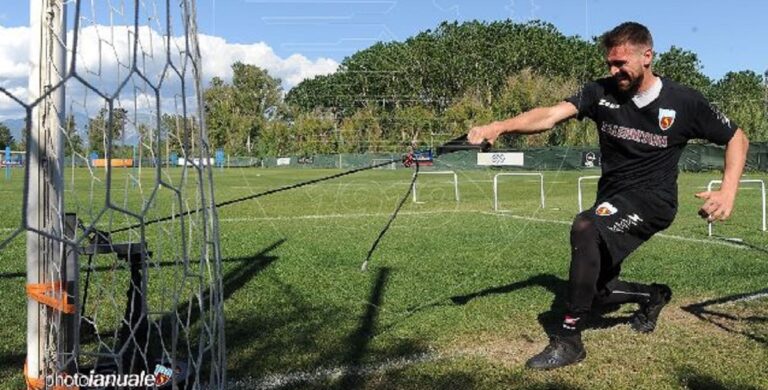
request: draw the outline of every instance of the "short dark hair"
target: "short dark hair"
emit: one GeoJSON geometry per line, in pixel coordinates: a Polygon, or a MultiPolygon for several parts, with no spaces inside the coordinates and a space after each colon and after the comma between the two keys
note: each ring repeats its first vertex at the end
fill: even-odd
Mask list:
{"type": "Polygon", "coordinates": [[[601,36],[600,41],[602,48],[607,51],[613,48],[627,43],[637,45],[646,45],[653,49],[653,41],[652,36],[648,28],[641,24],[634,22],[626,22],[617,26],[611,30],[605,33],[601,36]]]}

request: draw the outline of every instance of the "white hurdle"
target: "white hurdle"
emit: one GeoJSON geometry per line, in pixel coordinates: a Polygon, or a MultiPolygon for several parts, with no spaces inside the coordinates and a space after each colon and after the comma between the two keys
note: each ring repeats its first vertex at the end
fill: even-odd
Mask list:
{"type": "Polygon", "coordinates": [[[505,172],[506,173],[499,173],[494,176],[493,181],[494,208],[494,211],[500,211],[498,208],[498,178],[501,176],[538,176],[540,180],[540,206],[543,210],[545,207],[544,180],[544,177],[542,173],[505,172]]]}
{"type": "Polygon", "coordinates": [[[372,166],[376,166],[376,165],[385,163],[386,162],[391,161],[391,163],[389,164],[379,166],[373,169],[384,169],[395,170],[397,169],[396,162],[391,159],[372,159],[371,164],[372,166]]]}
{"type": "Polygon", "coordinates": [[[601,176],[582,176],[578,178],[578,200],[579,212],[580,214],[583,210],[583,202],[582,181],[585,180],[589,180],[600,179],[601,176]]]}
{"type": "MultiPolygon", "coordinates": [[[[453,175],[453,179],[455,199],[456,202],[459,202],[460,200],[458,185],[458,179],[457,174],[453,171],[431,171],[427,172],[419,172],[419,175],[424,175],[428,174],[435,175],[453,175]]],[[[412,195],[413,203],[425,203],[423,202],[417,202],[417,192],[416,181],[414,181],[412,187],[412,195]]],[[[416,175],[414,172],[414,176],[416,175]]]]}
{"type": "MultiPolygon", "coordinates": [[[[760,179],[741,179],[739,182],[742,184],[754,183],[760,185],[761,191],[762,222],[762,231],[767,231],[766,218],[766,188],[764,180],[760,179]]],[[[708,184],[707,191],[712,191],[713,186],[716,184],[722,184],[722,180],[711,180],[708,184]]],[[[708,221],[708,236],[712,236],[713,225],[712,221],[708,221]]]]}

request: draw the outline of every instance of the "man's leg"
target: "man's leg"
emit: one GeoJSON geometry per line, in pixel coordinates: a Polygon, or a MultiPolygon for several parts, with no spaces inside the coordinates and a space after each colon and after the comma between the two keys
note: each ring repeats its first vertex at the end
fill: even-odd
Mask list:
{"type": "Polygon", "coordinates": [[[641,304],[648,301],[655,289],[650,285],[623,281],[619,279],[617,272],[616,276],[611,280],[605,283],[597,283],[603,286],[595,297],[595,306],[602,305],[607,306],[620,304],[633,303],[641,304]]]}
{"type": "Polygon", "coordinates": [[[600,275],[601,263],[601,238],[596,226],[590,218],[583,215],[578,215],[572,226],[571,235],[571,241],[572,255],[569,274],[569,289],[568,312],[565,316],[559,334],[554,335],[549,344],[543,351],[532,358],[527,363],[527,367],[535,369],[551,369],[561,367],[579,362],[587,356],[581,340],[581,332],[595,297],[597,282],[600,275]]]}
{"type": "Polygon", "coordinates": [[[629,303],[637,303],[640,307],[630,320],[631,327],[638,332],[647,333],[652,332],[655,328],[657,320],[662,308],[670,301],[672,293],[668,286],[661,284],[650,284],[650,285],[619,280],[618,276],[606,284],[596,296],[594,303],[599,306],[608,306],[629,303]]]}

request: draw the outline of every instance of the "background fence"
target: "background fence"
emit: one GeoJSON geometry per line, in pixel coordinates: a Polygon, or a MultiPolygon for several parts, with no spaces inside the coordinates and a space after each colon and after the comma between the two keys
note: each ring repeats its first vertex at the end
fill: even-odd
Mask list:
{"type": "MultiPolygon", "coordinates": [[[[401,160],[402,156],[394,153],[380,153],[376,154],[341,154],[302,156],[264,157],[225,156],[222,165],[229,168],[246,167],[278,168],[282,167],[299,168],[353,169],[371,165],[374,161],[378,163],[386,159],[401,160]]],[[[504,152],[523,152],[525,164],[521,167],[504,167],[505,170],[576,170],[593,169],[599,166],[600,154],[597,148],[548,147],[519,150],[504,150],[504,152]]],[[[691,144],[686,147],[678,165],[682,171],[695,171],[718,170],[723,168],[724,147],[707,144],[691,144]]],[[[476,151],[463,151],[439,156],[432,162],[435,168],[465,169],[489,169],[486,167],[477,165],[476,151]]],[[[748,155],[746,171],[768,171],[768,143],[751,143],[748,155]]],[[[75,156],[74,165],[71,157],[66,157],[66,165],[80,167],[93,166],[91,160],[75,156]]],[[[142,167],[156,167],[157,160],[145,158],[140,160],[142,167]]],[[[162,161],[163,165],[177,165],[177,158],[172,161],[162,161]]],[[[396,164],[396,168],[402,168],[402,164],[396,164]]]]}

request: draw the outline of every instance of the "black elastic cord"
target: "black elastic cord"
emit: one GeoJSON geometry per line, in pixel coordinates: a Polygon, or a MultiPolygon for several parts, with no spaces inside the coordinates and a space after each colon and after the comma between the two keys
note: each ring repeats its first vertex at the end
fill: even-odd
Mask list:
{"type": "MultiPolygon", "coordinates": [[[[336,174],[316,179],[306,181],[274,189],[255,194],[218,203],[213,207],[221,207],[242,202],[277,193],[325,181],[330,180],[364,171],[369,170],[396,162],[398,160],[390,160],[390,161],[361,168],[357,168],[336,174]]],[[[111,231],[110,234],[118,233],[169,220],[203,211],[205,208],[199,208],[194,210],[190,210],[173,215],[152,220],[111,231]]]]}
{"type": "Polygon", "coordinates": [[[361,271],[366,271],[369,262],[380,241],[386,233],[397,216],[400,210],[411,193],[419,172],[419,164],[417,158],[412,158],[415,165],[415,170],[410,184],[406,192],[400,201],[398,205],[385,226],[380,232],[367,254],[366,258],[361,267],[361,271]]]}

